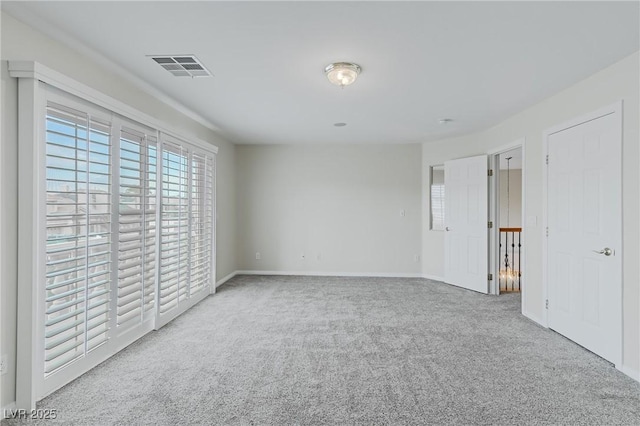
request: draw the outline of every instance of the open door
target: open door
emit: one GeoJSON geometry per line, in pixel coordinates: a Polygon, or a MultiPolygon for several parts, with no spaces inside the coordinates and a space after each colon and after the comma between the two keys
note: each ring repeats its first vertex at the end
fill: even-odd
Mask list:
{"type": "Polygon", "coordinates": [[[454,285],[486,294],[488,290],[488,188],[487,184],[488,174],[488,160],[486,155],[482,155],[445,162],[445,282],[454,285]]]}

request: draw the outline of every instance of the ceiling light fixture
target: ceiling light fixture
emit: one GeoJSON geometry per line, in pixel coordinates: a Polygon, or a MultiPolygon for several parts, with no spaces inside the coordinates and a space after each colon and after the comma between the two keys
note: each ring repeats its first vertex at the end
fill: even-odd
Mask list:
{"type": "Polygon", "coordinates": [[[345,62],[335,62],[337,63],[332,63],[326,66],[324,70],[329,81],[334,84],[343,87],[352,84],[356,79],[361,71],[361,67],[357,64],[345,62]]]}

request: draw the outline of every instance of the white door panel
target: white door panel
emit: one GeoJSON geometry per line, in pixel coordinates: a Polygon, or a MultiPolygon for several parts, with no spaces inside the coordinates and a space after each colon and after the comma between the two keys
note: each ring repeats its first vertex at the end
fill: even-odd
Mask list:
{"type": "Polygon", "coordinates": [[[483,293],[488,293],[488,231],[487,227],[488,215],[487,156],[478,156],[445,162],[445,279],[447,283],[483,293]]]}
{"type": "Polygon", "coordinates": [[[549,234],[547,244],[548,288],[548,322],[550,327],[604,358],[616,363],[620,358],[621,288],[621,154],[620,119],[617,114],[611,113],[552,134],[548,138],[548,222],[549,234]],[[609,256],[599,252],[606,248],[612,249],[609,256]]]}

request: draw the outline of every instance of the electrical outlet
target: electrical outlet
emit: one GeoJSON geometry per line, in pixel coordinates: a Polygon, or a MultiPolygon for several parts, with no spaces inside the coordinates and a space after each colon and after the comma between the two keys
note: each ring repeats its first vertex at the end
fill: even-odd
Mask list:
{"type": "Polygon", "coordinates": [[[414,256],[414,262],[419,262],[420,260],[420,255],[416,254],[414,256]]]}
{"type": "Polygon", "coordinates": [[[8,367],[8,358],[7,354],[3,354],[0,358],[0,375],[4,375],[7,373],[8,367]]]}
{"type": "Polygon", "coordinates": [[[255,257],[256,260],[261,260],[261,254],[260,252],[256,252],[255,257]]]}
{"type": "Polygon", "coordinates": [[[400,212],[400,216],[403,217],[407,216],[406,215],[406,212],[403,208],[400,212]]]}

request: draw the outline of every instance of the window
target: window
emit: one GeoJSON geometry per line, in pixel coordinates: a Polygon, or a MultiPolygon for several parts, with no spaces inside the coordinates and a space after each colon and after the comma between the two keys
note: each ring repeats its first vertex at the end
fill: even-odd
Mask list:
{"type": "Polygon", "coordinates": [[[49,103],[46,113],[46,274],[44,316],[44,375],[49,375],[106,342],[108,337],[111,255],[111,211],[110,139],[111,123],[59,105],[49,103]]]}
{"type": "Polygon", "coordinates": [[[157,186],[157,138],[143,130],[123,127],[120,132],[119,167],[119,225],[117,311],[117,327],[124,328],[141,323],[152,315],[155,304],[156,252],[156,208],[157,186]]]}
{"type": "Polygon", "coordinates": [[[162,203],[161,222],[162,226],[161,247],[160,313],[163,314],[178,306],[178,302],[187,298],[189,290],[189,244],[188,239],[189,235],[188,162],[188,152],[178,145],[167,143],[163,146],[162,155],[162,203]]]}
{"type": "Polygon", "coordinates": [[[193,152],[191,163],[192,172],[191,189],[191,261],[190,268],[192,293],[196,293],[206,289],[207,284],[213,279],[211,253],[209,249],[213,244],[212,238],[214,225],[214,202],[213,198],[214,176],[214,158],[211,154],[193,152]]]}
{"type": "Polygon", "coordinates": [[[444,230],[444,225],[445,213],[444,208],[445,196],[444,173],[444,165],[430,166],[430,207],[431,230],[444,230]]]}
{"type": "Polygon", "coordinates": [[[160,314],[164,314],[174,309],[182,302],[193,295],[206,289],[212,278],[212,263],[211,254],[213,223],[213,185],[214,159],[212,155],[197,151],[178,140],[168,137],[163,145],[162,154],[162,192],[160,270],[160,314]]]}

